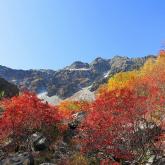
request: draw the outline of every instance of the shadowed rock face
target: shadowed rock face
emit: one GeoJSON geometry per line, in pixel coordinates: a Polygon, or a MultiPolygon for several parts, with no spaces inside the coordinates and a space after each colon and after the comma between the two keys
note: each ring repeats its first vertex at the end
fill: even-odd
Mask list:
{"type": "MultiPolygon", "coordinates": [[[[90,90],[94,91],[98,88],[100,84],[105,83],[107,79],[116,73],[123,71],[128,71],[132,70],[137,69],[143,65],[148,58],[156,58],[153,56],[149,56],[141,58],[132,58],[117,56],[113,57],[115,58],[109,59],[97,58],[92,62],[90,64],[81,62],[82,61],[77,61],[63,69],[57,71],[49,70],[16,70],[2,66],[0,66],[0,76],[8,81],[13,83],[17,85],[20,90],[27,89],[31,91],[34,91],[38,93],[44,92],[48,92],[48,96],[58,95],[60,98],[64,99],[71,96],[75,93],[79,91],[83,88],[88,86],[92,86],[90,90]]],[[[9,95],[11,96],[10,90],[8,90],[9,95]]]]}
{"type": "Polygon", "coordinates": [[[4,96],[7,97],[12,97],[19,94],[19,91],[16,85],[12,84],[8,82],[2,78],[0,78],[0,92],[4,91],[2,92],[4,92],[4,96]]]}
{"type": "Polygon", "coordinates": [[[100,72],[100,74],[108,71],[111,67],[109,63],[109,60],[101,59],[103,58],[99,57],[95,59],[90,65],[93,72],[95,72],[99,74],[100,72]]]}

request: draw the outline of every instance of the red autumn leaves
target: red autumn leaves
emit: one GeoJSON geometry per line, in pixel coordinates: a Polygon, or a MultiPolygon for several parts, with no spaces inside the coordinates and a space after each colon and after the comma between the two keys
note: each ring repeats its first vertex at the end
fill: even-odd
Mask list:
{"type": "MultiPolygon", "coordinates": [[[[162,129],[165,127],[165,52],[161,51],[157,59],[153,59],[149,61],[139,70],[130,72],[120,73],[111,78],[107,84],[103,86],[96,100],[91,103],[80,101],[81,102],[66,101],[57,106],[52,106],[45,103],[38,99],[36,95],[31,93],[23,93],[22,95],[1,101],[1,107],[5,110],[0,120],[0,138],[1,142],[10,137],[18,137],[30,135],[32,133],[37,130],[44,130],[48,135],[54,126],[61,129],[65,119],[70,120],[73,113],[79,111],[86,111],[87,114],[83,121],[79,127],[79,135],[76,141],[81,144],[81,146],[83,153],[96,153],[98,157],[104,159],[105,156],[110,155],[115,158],[120,159],[132,160],[133,159],[140,155],[139,148],[133,147],[133,142],[138,140],[139,137],[135,137],[135,134],[139,128],[142,121],[149,123],[153,123],[162,129]]],[[[165,136],[160,135],[160,139],[165,136]]],[[[144,143],[144,148],[146,147],[144,143]]]]}
{"type": "Polygon", "coordinates": [[[140,143],[141,139],[138,133],[139,129],[149,123],[157,126],[161,129],[163,129],[165,118],[165,55],[164,50],[155,61],[154,59],[146,63],[144,67],[137,71],[127,72],[118,74],[113,77],[109,80],[108,84],[104,85],[101,89],[97,99],[91,104],[89,112],[86,118],[80,127],[81,137],[81,142],[83,143],[82,150],[85,152],[101,152],[103,157],[110,155],[116,158],[130,160],[138,157],[141,153],[142,148],[147,154],[147,147],[154,143],[154,139],[151,139],[150,132],[151,132],[150,127],[143,131],[143,135],[150,138],[143,144],[132,147],[134,145],[130,144],[135,141],[140,143]],[[149,130],[148,132],[145,130],[149,130]]]}
{"type": "Polygon", "coordinates": [[[10,100],[11,99],[8,100],[6,99],[1,102],[1,105],[5,110],[0,120],[0,137],[2,141],[5,137],[18,137],[30,135],[32,133],[36,130],[45,129],[49,130],[50,127],[54,126],[58,123],[59,123],[61,119],[56,107],[53,107],[49,105],[44,103],[40,100],[39,100],[35,94],[31,93],[23,93],[22,95],[14,97],[10,100]]]}

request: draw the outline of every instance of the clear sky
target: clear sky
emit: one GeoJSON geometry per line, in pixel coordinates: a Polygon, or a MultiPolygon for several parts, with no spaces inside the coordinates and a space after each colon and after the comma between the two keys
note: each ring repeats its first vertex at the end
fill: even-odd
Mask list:
{"type": "Polygon", "coordinates": [[[111,58],[115,55],[122,55],[130,57],[137,57],[144,56],[148,54],[156,54],[165,42],[165,0],[0,0],[0,64],[10,67],[15,68],[27,69],[31,68],[36,69],[41,68],[60,69],[76,60],[80,60],[86,62],[90,62],[95,58],[99,56],[106,58],[111,58]]]}

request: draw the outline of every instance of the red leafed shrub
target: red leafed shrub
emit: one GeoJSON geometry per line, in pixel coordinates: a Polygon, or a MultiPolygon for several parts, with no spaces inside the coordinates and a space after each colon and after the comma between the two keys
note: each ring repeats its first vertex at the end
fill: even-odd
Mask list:
{"type": "Polygon", "coordinates": [[[26,137],[36,131],[41,131],[45,132],[45,133],[49,131],[53,128],[57,128],[59,123],[61,119],[59,114],[58,113],[58,109],[47,104],[48,103],[43,103],[40,99],[39,100],[35,94],[26,92],[19,96],[14,97],[10,99],[6,99],[0,102],[1,105],[4,109],[5,110],[0,120],[0,140],[2,141],[7,138],[9,137],[15,139],[15,140],[21,137],[26,137]]]}
{"type": "Polygon", "coordinates": [[[103,96],[98,98],[91,106],[91,108],[86,118],[80,127],[81,136],[80,140],[83,144],[82,148],[84,152],[101,152],[103,156],[109,155],[113,156],[117,158],[128,159],[132,159],[134,155],[130,144],[137,125],[138,120],[145,114],[145,105],[146,97],[142,96],[137,97],[133,92],[125,89],[123,90],[117,90],[107,93],[103,96]]]}
{"type": "Polygon", "coordinates": [[[116,162],[112,162],[112,161],[108,159],[104,159],[100,161],[100,165],[122,165],[120,163],[116,162]]]}

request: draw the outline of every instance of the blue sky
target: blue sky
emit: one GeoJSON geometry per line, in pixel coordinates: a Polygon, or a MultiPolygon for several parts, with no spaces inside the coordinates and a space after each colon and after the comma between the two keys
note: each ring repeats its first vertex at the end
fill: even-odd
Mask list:
{"type": "Polygon", "coordinates": [[[17,69],[27,69],[31,68],[35,69],[42,68],[59,69],[70,64],[74,61],[79,60],[86,62],[90,62],[95,58],[99,56],[106,58],[111,58],[115,55],[122,55],[130,57],[140,57],[149,54],[156,54],[165,42],[165,0],[0,0],[0,64],[17,69]]]}

